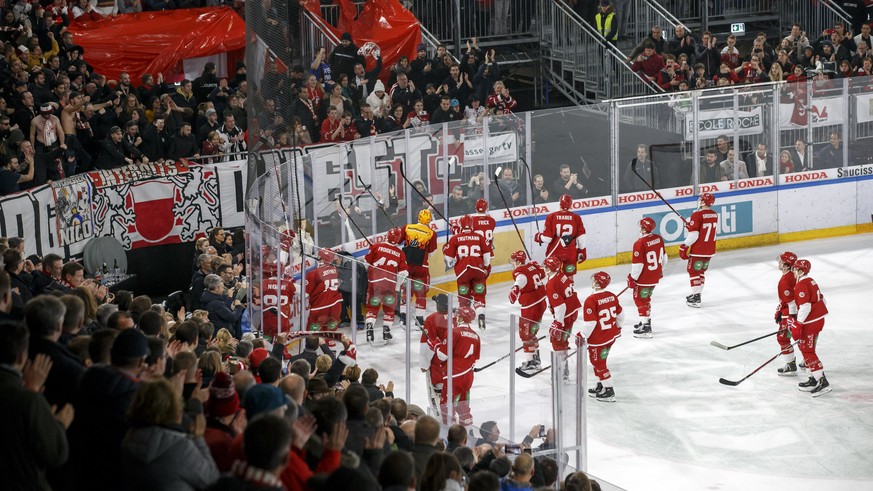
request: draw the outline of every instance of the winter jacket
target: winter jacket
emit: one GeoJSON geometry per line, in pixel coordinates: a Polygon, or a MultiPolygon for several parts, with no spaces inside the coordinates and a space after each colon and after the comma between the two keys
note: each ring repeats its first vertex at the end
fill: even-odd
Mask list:
{"type": "Polygon", "coordinates": [[[132,428],[125,437],[122,445],[121,454],[123,481],[129,491],[144,490],[195,490],[204,489],[219,478],[219,472],[206,444],[202,437],[190,437],[187,433],[164,427],[150,426],[141,428],[132,428]]]}
{"type": "Polygon", "coordinates": [[[44,385],[45,389],[43,393],[49,404],[61,407],[65,404],[74,402],[78,386],[85,372],[85,368],[81,361],[66,347],[58,343],[42,338],[34,337],[30,339],[29,352],[30,359],[39,354],[45,354],[51,358],[52,366],[44,385]]]}
{"type": "Polygon", "coordinates": [[[69,450],[65,429],[53,416],[49,405],[41,394],[24,389],[21,374],[5,366],[0,366],[0,412],[0,429],[4,442],[0,447],[0,460],[4,463],[3,490],[51,490],[45,476],[45,470],[59,467],[68,459],[69,450]]]}
{"type": "Polygon", "coordinates": [[[201,296],[201,308],[207,310],[209,314],[209,320],[214,326],[217,331],[224,327],[232,332],[236,332],[244,309],[241,305],[231,309],[232,299],[225,295],[219,294],[209,291],[204,291],[201,296]]]}

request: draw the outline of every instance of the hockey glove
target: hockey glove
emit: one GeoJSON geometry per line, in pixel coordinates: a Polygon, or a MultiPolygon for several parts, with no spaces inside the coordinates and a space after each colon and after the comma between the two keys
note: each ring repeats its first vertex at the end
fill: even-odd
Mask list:
{"type": "Polygon", "coordinates": [[[516,286],[515,286],[509,291],[509,295],[508,297],[511,304],[513,304],[517,302],[519,298],[520,294],[520,289],[516,286]]]}
{"type": "Polygon", "coordinates": [[[687,260],[688,258],[688,248],[685,244],[681,244],[679,248],[679,255],[682,260],[687,260]]]}
{"type": "Polygon", "coordinates": [[[798,321],[793,317],[789,317],[786,323],[786,326],[789,330],[793,339],[801,340],[803,336],[803,324],[798,321]]]}
{"type": "Polygon", "coordinates": [[[777,310],[774,317],[775,319],[776,325],[781,324],[782,319],[781,308],[777,308],[777,310]]]}
{"type": "Polygon", "coordinates": [[[582,249],[577,250],[577,263],[581,263],[585,261],[587,258],[587,252],[586,248],[582,248],[582,249]]]}
{"type": "Polygon", "coordinates": [[[550,336],[554,339],[564,341],[569,339],[569,332],[566,331],[563,324],[555,320],[551,325],[550,330],[550,336]]]}
{"type": "Polygon", "coordinates": [[[543,234],[539,232],[537,232],[534,237],[534,241],[539,244],[541,245],[543,244],[542,237],[543,239],[543,234]]]}
{"type": "Polygon", "coordinates": [[[630,289],[635,289],[637,285],[637,281],[629,274],[628,273],[627,280],[627,287],[630,289]]]}

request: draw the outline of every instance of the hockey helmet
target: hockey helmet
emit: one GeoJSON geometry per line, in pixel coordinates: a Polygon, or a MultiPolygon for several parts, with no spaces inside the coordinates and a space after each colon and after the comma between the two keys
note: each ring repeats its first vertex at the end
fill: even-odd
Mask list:
{"type": "Polygon", "coordinates": [[[804,274],[808,274],[811,268],[811,264],[810,261],[803,259],[799,259],[794,262],[792,267],[794,270],[798,270],[804,273],[804,274]]]}
{"type": "Polygon", "coordinates": [[[488,210],[489,204],[487,203],[489,202],[484,199],[481,198],[476,201],[475,206],[476,211],[480,213],[484,213],[488,210]]]}
{"type": "Polygon", "coordinates": [[[469,324],[476,319],[476,315],[475,310],[468,306],[462,306],[457,309],[455,314],[456,322],[459,324],[469,324]]]}
{"type": "Polygon", "coordinates": [[[703,193],[699,196],[699,200],[706,206],[711,206],[715,203],[715,198],[713,194],[709,193],[703,193]]]}
{"type": "Polygon", "coordinates": [[[394,244],[400,244],[403,240],[403,231],[399,228],[396,227],[389,230],[387,234],[387,242],[394,244]]]}
{"type": "Polygon", "coordinates": [[[420,211],[418,215],[418,219],[419,223],[427,225],[428,224],[432,221],[432,215],[431,211],[427,209],[424,209],[420,211]]]}
{"type": "Polygon", "coordinates": [[[568,210],[571,208],[573,199],[572,198],[569,194],[564,194],[560,197],[559,204],[561,209],[564,210],[568,210]]]}
{"type": "Polygon", "coordinates": [[[332,264],[336,258],[336,254],[332,249],[323,248],[318,251],[318,256],[321,261],[328,264],[332,264]]]}
{"type": "Polygon", "coordinates": [[[599,271],[594,273],[591,277],[594,283],[600,288],[605,288],[611,283],[611,278],[609,274],[603,271],[599,271]]]}
{"type": "Polygon", "coordinates": [[[520,264],[525,264],[527,260],[527,256],[525,252],[521,250],[519,250],[514,252],[510,254],[510,259],[515,261],[519,263],[520,264]]]}
{"type": "Polygon", "coordinates": [[[792,252],[786,251],[779,255],[779,259],[781,263],[790,267],[794,265],[797,260],[797,255],[792,252]]]}
{"type": "Polygon", "coordinates": [[[655,222],[652,218],[648,217],[644,217],[644,218],[640,220],[639,224],[641,229],[646,233],[652,233],[655,227],[655,222]]]}
{"type": "Polygon", "coordinates": [[[459,222],[461,229],[472,229],[473,222],[472,217],[468,215],[463,215],[459,220],[459,222]]]}
{"type": "Polygon", "coordinates": [[[560,271],[562,268],[562,261],[556,257],[552,256],[544,260],[543,264],[545,268],[551,271],[560,271]]]}

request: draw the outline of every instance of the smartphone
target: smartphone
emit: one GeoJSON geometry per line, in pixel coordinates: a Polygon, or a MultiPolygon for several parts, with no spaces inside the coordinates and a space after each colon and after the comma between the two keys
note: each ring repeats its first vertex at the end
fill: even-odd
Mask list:
{"type": "Polygon", "coordinates": [[[519,445],[511,444],[512,445],[508,444],[504,446],[504,452],[509,455],[520,455],[521,453],[521,448],[519,445]]]}
{"type": "Polygon", "coordinates": [[[545,425],[540,425],[540,427],[538,435],[539,438],[544,438],[546,435],[546,430],[545,425]]]}

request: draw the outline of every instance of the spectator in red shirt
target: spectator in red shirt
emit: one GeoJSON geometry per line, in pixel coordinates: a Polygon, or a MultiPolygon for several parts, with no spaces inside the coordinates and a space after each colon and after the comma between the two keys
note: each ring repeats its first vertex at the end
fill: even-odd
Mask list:
{"type": "Polygon", "coordinates": [[[631,65],[631,69],[636,72],[641,73],[650,81],[655,82],[661,70],[665,64],[663,57],[655,52],[655,45],[649,40],[644,40],[642,44],[643,52],[637,56],[631,65]]]}

